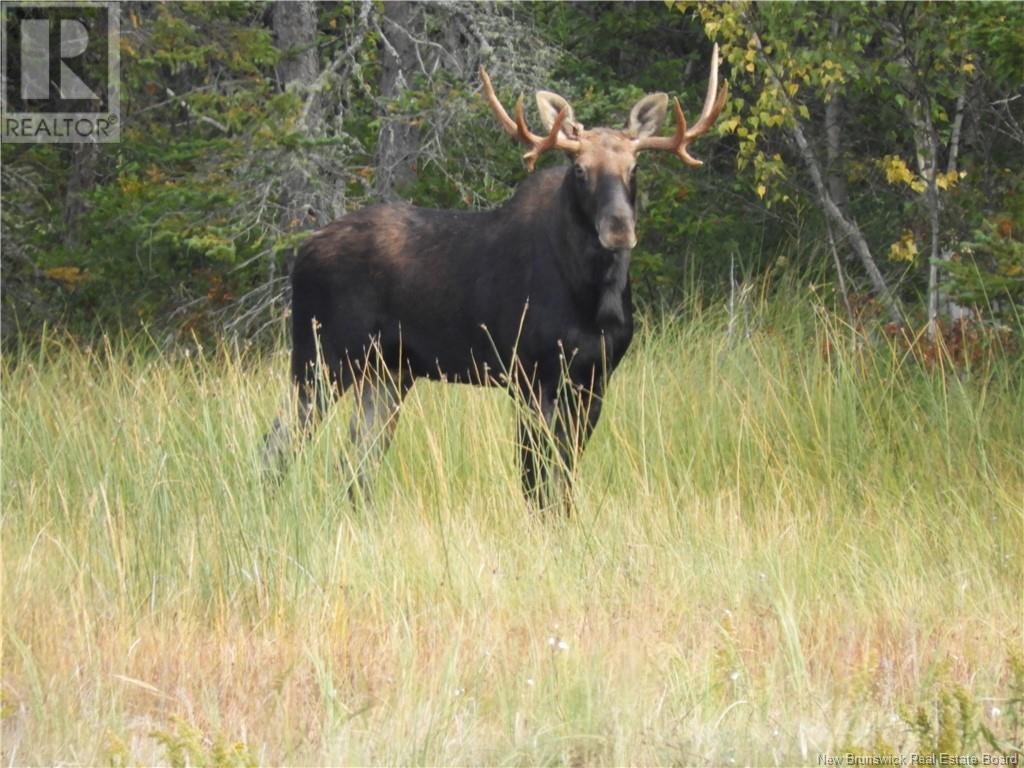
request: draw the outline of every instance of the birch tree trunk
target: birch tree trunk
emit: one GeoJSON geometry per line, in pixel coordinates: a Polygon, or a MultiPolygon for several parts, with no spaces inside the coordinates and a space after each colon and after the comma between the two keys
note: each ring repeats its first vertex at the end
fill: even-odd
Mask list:
{"type": "Polygon", "coordinates": [[[877,298],[883,305],[892,321],[901,324],[905,321],[899,301],[891,292],[871,253],[870,248],[856,221],[842,212],[831,197],[823,178],[820,164],[806,137],[803,126],[799,119],[795,115],[791,131],[811,178],[819,199],[819,203],[824,213],[848,238],[854,251],[860,260],[872,284],[877,298]]]}
{"type": "MultiPolygon", "coordinates": [[[[932,101],[926,85],[914,74],[915,70],[907,52],[910,48],[900,29],[896,28],[897,45],[903,52],[898,56],[906,77],[905,89],[911,94],[907,115],[913,129],[918,172],[926,184],[923,195],[929,223],[929,260],[927,298],[927,338],[933,343],[939,335],[938,326],[942,307],[941,295],[942,263],[952,257],[952,249],[941,250],[941,202],[937,185],[940,149],[938,133],[932,118],[932,101]]],[[[957,169],[960,136],[965,102],[965,85],[962,81],[957,99],[947,159],[946,173],[955,173],[957,169]]],[[[962,308],[949,304],[950,315],[956,314],[956,319],[961,316],[962,308]]]]}
{"type": "MultiPolygon", "coordinates": [[[[966,82],[963,81],[957,96],[949,146],[946,172],[951,175],[958,172],[958,164],[959,149],[966,99],[966,82]]],[[[956,321],[969,314],[969,310],[949,299],[947,303],[947,310],[952,321],[956,321]]],[[[935,288],[937,305],[942,303],[941,276],[937,274],[935,288]]],[[[953,248],[947,247],[940,253],[941,262],[947,262],[953,257],[953,248]]]]}
{"type": "MultiPolygon", "coordinates": [[[[931,102],[927,94],[911,83],[913,97],[908,109],[908,118],[913,127],[916,161],[918,172],[926,185],[922,195],[928,215],[929,227],[929,269],[927,323],[926,333],[929,341],[934,341],[938,334],[938,296],[937,292],[940,225],[939,220],[939,202],[937,182],[938,140],[931,117],[931,102]]],[[[910,62],[906,62],[906,69],[911,72],[910,62]]]]}
{"type": "MultiPolygon", "coordinates": [[[[845,213],[848,206],[849,197],[846,179],[840,168],[843,111],[842,96],[833,85],[829,90],[825,111],[826,153],[826,171],[829,192],[838,208],[845,213]]],[[[830,30],[830,36],[833,41],[839,37],[839,19],[833,7],[830,30]]]]}

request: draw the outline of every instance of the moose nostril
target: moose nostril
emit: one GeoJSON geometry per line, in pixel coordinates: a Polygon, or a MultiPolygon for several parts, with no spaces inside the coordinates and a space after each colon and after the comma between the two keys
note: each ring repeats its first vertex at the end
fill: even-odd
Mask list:
{"type": "Polygon", "coordinates": [[[614,234],[622,234],[628,232],[631,227],[628,218],[618,216],[616,217],[612,217],[609,223],[609,229],[614,234]]]}

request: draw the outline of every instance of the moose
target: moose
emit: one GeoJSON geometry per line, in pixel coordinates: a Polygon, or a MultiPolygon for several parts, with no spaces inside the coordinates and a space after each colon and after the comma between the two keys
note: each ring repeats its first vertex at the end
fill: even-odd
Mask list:
{"type": "MultiPolygon", "coordinates": [[[[527,147],[524,159],[530,174],[501,208],[481,212],[425,209],[402,203],[374,205],[349,214],[313,233],[300,249],[292,271],[292,383],[298,394],[300,430],[308,436],[330,402],[353,388],[356,400],[349,433],[371,466],[387,451],[402,400],[417,378],[506,388],[527,405],[519,409],[518,430],[523,491],[529,500],[565,497],[575,462],[598,421],[608,380],[628,349],[634,331],[628,267],[636,239],[636,162],[640,151],[669,151],[690,167],[702,164],[688,153],[688,145],[713,125],[725,103],[728,87],[718,88],[718,45],[712,52],[708,87],[700,119],[689,129],[677,98],[674,102],[676,127],[672,136],[659,136],[669,102],[665,93],[648,94],[635,104],[623,129],[583,128],[566,99],[548,90],[535,93],[546,135],[535,134],[526,126],[521,95],[512,118],[501,104],[483,67],[480,72],[485,97],[504,132],[527,147]],[[548,150],[562,150],[571,162],[532,173],[537,160],[548,150]]],[[[267,438],[265,461],[280,466],[289,441],[288,430],[279,418],[267,438]]]]}

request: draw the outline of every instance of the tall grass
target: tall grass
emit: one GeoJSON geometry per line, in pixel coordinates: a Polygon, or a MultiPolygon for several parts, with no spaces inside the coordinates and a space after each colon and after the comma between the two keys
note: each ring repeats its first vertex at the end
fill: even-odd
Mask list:
{"type": "Polygon", "coordinates": [[[979,720],[998,732],[1011,671],[1007,655],[1020,647],[1024,546],[1024,367],[1006,360],[969,371],[927,371],[886,346],[857,343],[827,316],[778,300],[755,309],[751,333],[732,332],[720,310],[645,326],[608,392],[601,423],[578,471],[576,515],[569,519],[532,513],[519,494],[513,404],[499,392],[417,383],[403,408],[396,440],[375,481],[372,504],[352,505],[346,468],[348,400],[337,407],[276,489],[260,483],[262,436],[287,390],[285,350],[266,357],[229,351],[168,358],[122,342],[90,348],[56,339],[3,365],[3,760],[6,764],[245,763],[605,764],[806,763],[852,744],[920,748],[900,709],[927,700],[937,686],[955,686],[980,705],[979,720]]]}

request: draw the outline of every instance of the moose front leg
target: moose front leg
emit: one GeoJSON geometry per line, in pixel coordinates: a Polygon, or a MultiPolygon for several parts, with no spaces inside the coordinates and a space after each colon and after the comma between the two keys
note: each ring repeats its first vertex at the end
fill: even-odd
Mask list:
{"type": "Polygon", "coordinates": [[[529,389],[523,393],[523,401],[519,405],[517,432],[520,457],[522,488],[526,498],[539,506],[543,506],[544,489],[549,475],[548,466],[551,457],[552,425],[555,408],[554,398],[542,397],[540,391],[529,389]]]}
{"type": "Polygon", "coordinates": [[[543,508],[563,505],[567,512],[572,504],[572,479],[578,459],[600,416],[601,406],[601,388],[597,386],[588,387],[566,382],[545,390],[530,392],[532,399],[519,411],[518,432],[523,490],[528,500],[543,508]]]}
{"type": "Polygon", "coordinates": [[[572,485],[578,461],[600,417],[602,402],[600,383],[596,382],[591,388],[567,381],[561,388],[555,404],[554,419],[554,439],[557,450],[557,460],[554,470],[555,491],[566,505],[567,512],[572,504],[572,485]]]}

